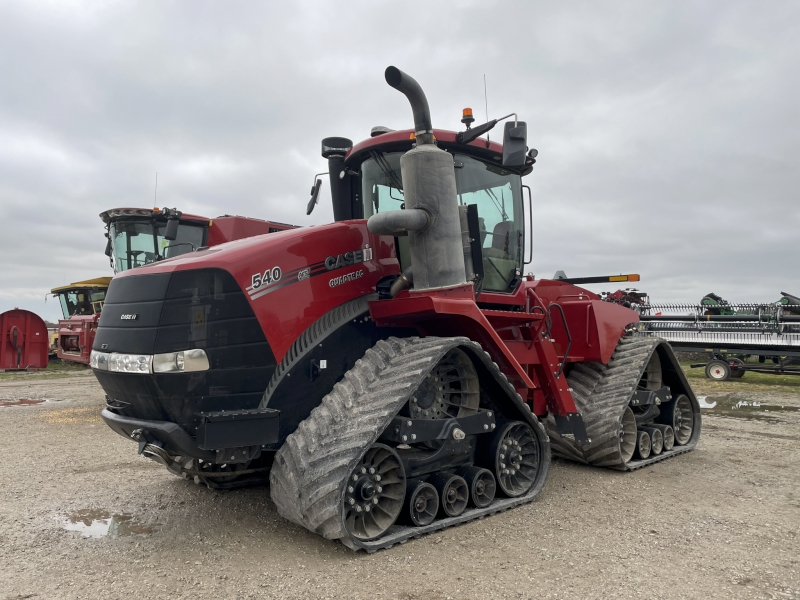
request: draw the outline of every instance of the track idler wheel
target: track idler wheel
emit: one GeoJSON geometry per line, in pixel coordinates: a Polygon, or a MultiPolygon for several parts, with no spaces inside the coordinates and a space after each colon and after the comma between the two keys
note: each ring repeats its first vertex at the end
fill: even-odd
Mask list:
{"type": "Polygon", "coordinates": [[[438,512],[439,506],[439,495],[435,487],[430,483],[417,480],[411,480],[408,484],[405,503],[403,509],[403,513],[405,520],[416,526],[423,526],[428,525],[434,521],[438,512]]]}
{"type": "Polygon", "coordinates": [[[429,481],[436,489],[440,498],[440,505],[442,517],[453,517],[458,516],[463,513],[467,506],[469,495],[469,489],[465,480],[461,476],[444,473],[439,473],[432,476],[429,481]]]}
{"type": "Polygon", "coordinates": [[[668,403],[662,405],[661,414],[657,420],[661,423],[669,425],[673,428],[674,434],[674,443],[677,445],[686,445],[691,439],[694,431],[695,423],[695,410],[692,402],[686,395],[680,394],[668,403]]]}
{"type": "Polygon", "coordinates": [[[395,450],[383,444],[374,444],[365,454],[350,474],[343,500],[344,521],[348,533],[354,538],[365,541],[371,540],[381,536],[394,524],[401,512],[405,500],[406,480],[403,466],[395,450]]]}
{"type": "Polygon", "coordinates": [[[651,453],[651,439],[647,432],[642,430],[637,430],[636,452],[636,456],[641,459],[647,459],[651,453]]]}
{"type": "Polygon", "coordinates": [[[641,427],[640,430],[645,431],[649,435],[651,443],[651,455],[658,455],[662,453],[664,445],[663,444],[663,436],[660,430],[656,428],[654,428],[647,426],[649,427],[641,427]]]}
{"type": "Polygon", "coordinates": [[[477,508],[485,508],[494,500],[497,486],[495,478],[491,472],[487,469],[476,467],[463,467],[456,473],[465,479],[469,489],[469,497],[471,505],[477,508]]]}
{"type": "Polygon", "coordinates": [[[492,438],[487,451],[482,458],[484,466],[491,470],[501,491],[508,497],[518,497],[528,492],[537,478],[541,466],[542,454],[541,441],[527,423],[516,421],[512,421],[499,426],[492,438]]]}
{"type": "Polygon", "coordinates": [[[675,440],[674,436],[674,432],[673,428],[669,425],[654,423],[651,426],[661,431],[662,435],[663,447],[663,451],[670,451],[673,449],[675,440]]]}

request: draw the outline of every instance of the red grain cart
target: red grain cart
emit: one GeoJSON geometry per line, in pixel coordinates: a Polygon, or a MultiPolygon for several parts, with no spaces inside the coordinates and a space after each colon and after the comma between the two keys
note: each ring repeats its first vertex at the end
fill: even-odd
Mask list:
{"type": "Polygon", "coordinates": [[[33,370],[47,367],[49,346],[48,333],[46,324],[38,315],[26,310],[16,308],[0,314],[0,370],[33,370]]]}

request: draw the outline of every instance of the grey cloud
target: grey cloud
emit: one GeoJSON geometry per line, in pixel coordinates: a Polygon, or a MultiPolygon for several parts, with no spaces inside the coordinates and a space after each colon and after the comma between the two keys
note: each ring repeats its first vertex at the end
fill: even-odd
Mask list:
{"type": "Polygon", "coordinates": [[[528,182],[534,190],[535,230],[533,273],[545,277],[562,268],[572,275],[641,272],[641,285],[654,299],[694,301],[711,289],[732,300],[774,300],[780,290],[800,293],[798,269],[800,107],[800,7],[794,2],[753,3],[720,1],[676,3],[597,2],[329,3],[5,3],[0,6],[0,199],[0,311],[19,304],[54,319],[57,305],[41,302],[47,289],[69,281],[109,274],[98,213],[115,205],[152,206],[155,171],[159,172],[158,204],[210,216],[233,213],[307,225],[331,220],[327,193],[311,218],[303,213],[313,174],[326,169],[319,155],[319,139],[334,134],[361,140],[376,123],[398,128],[410,125],[408,104],[382,81],[383,68],[392,63],[414,75],[427,91],[436,127],[459,128],[460,109],[469,105],[483,118],[483,74],[487,79],[490,117],[515,111],[529,124],[530,144],[540,150],[540,160],[528,182]]]}

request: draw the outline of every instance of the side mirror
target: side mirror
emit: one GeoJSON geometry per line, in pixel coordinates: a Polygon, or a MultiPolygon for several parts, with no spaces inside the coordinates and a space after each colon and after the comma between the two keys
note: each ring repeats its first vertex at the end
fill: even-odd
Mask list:
{"type": "Polygon", "coordinates": [[[526,161],[527,145],[527,132],[526,123],[521,121],[513,122],[508,121],[504,125],[503,151],[502,166],[516,168],[523,167],[526,161]]]}
{"type": "Polygon", "coordinates": [[[319,193],[322,183],[322,179],[317,179],[314,184],[311,190],[311,197],[309,202],[307,206],[307,215],[310,215],[314,209],[318,199],[319,193]]]}
{"type": "Polygon", "coordinates": [[[179,223],[178,219],[169,219],[167,222],[165,234],[165,239],[169,241],[173,241],[177,239],[179,223]]]}
{"type": "Polygon", "coordinates": [[[111,240],[108,234],[106,234],[107,240],[107,242],[105,250],[105,255],[110,258],[112,254],[112,247],[111,240]]]}

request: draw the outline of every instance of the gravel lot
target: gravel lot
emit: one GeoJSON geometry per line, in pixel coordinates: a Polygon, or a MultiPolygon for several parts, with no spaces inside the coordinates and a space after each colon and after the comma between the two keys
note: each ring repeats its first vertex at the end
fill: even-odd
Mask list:
{"type": "MultiPolygon", "coordinates": [[[[280,519],[265,488],[216,493],[175,477],[156,464],[136,455],[136,446],[113,433],[98,417],[104,394],[89,372],[60,376],[43,373],[0,378],[0,599],[46,598],[388,598],[415,599],[566,598],[800,598],[800,411],[732,411],[735,417],[705,415],[703,436],[695,452],[628,474],[555,461],[543,494],[532,504],[371,555],[354,553],[280,519]],[[113,534],[95,538],[67,529],[114,515],[113,534]],[[7,406],[21,399],[44,402],[22,406],[7,406]]],[[[798,388],[742,385],[747,378],[709,388],[721,402],[744,399],[800,408],[798,388]]],[[[705,380],[692,379],[700,394],[705,380]]]]}

